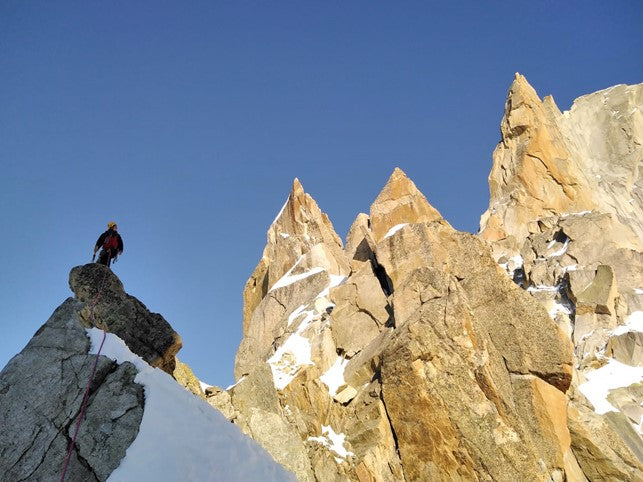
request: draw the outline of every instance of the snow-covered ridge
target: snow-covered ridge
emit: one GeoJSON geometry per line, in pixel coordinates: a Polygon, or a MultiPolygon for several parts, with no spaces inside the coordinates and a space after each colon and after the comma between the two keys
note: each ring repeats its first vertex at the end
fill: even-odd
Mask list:
{"type": "MultiPolygon", "coordinates": [[[[123,341],[114,334],[108,332],[101,354],[119,363],[127,361],[133,363],[139,371],[134,381],[144,386],[145,396],[144,412],[138,435],[128,449],[120,465],[111,475],[108,480],[112,482],[138,482],[143,480],[166,481],[248,481],[252,480],[273,481],[296,481],[295,477],[278,464],[255,442],[243,434],[220,413],[181,386],[165,372],[151,366],[130,351],[123,341]]],[[[104,333],[96,328],[86,330],[91,342],[90,354],[96,354],[104,333]]]]}

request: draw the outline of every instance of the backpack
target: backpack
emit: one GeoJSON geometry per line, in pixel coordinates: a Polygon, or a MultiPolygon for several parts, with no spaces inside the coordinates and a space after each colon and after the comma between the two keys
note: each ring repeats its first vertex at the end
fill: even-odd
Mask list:
{"type": "Polygon", "coordinates": [[[116,250],[118,247],[118,235],[116,234],[110,234],[106,236],[103,246],[103,250],[107,251],[111,249],[116,250]]]}

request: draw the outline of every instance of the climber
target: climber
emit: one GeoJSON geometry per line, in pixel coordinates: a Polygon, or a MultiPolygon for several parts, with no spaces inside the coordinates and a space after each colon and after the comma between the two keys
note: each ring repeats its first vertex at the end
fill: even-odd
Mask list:
{"type": "Polygon", "coordinates": [[[102,250],[99,256],[98,263],[108,266],[110,265],[111,261],[116,261],[118,255],[122,254],[123,250],[123,242],[121,236],[117,233],[118,228],[116,223],[111,220],[108,224],[108,230],[101,234],[95,245],[92,261],[95,261],[96,253],[102,246],[102,250]]]}

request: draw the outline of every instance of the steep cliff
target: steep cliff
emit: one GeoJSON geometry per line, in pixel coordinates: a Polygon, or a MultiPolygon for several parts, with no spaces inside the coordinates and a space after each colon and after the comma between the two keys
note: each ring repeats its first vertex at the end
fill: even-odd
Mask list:
{"type": "Polygon", "coordinates": [[[641,86],[619,86],[577,100],[569,112],[561,113],[551,98],[541,101],[523,76],[517,75],[509,93],[490,179],[491,200],[478,236],[455,231],[400,169],[396,169],[367,214],[359,214],[349,232],[344,250],[328,219],[298,182],[270,229],[263,256],[245,288],[244,337],[236,357],[237,384],[226,391],[213,388],[206,393],[207,399],[302,480],[633,480],[641,476],[641,320],[640,316],[641,274],[641,86]],[[605,410],[596,386],[605,392],[605,410]],[[605,371],[615,374],[606,386],[605,371]]]}

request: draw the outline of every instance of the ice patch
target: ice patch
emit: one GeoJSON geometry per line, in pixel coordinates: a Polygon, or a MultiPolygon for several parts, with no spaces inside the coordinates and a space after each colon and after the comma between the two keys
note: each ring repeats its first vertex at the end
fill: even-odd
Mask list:
{"type": "Polygon", "coordinates": [[[391,228],[386,234],[383,239],[385,239],[391,236],[401,229],[407,225],[409,224],[407,223],[400,223],[402,224],[398,224],[391,228]]]}
{"type": "Polygon", "coordinates": [[[626,319],[624,325],[618,327],[610,333],[614,336],[618,336],[630,332],[643,332],[643,311],[637,311],[630,314],[626,319]]]}
{"type": "Polygon", "coordinates": [[[329,393],[332,396],[336,395],[337,389],[345,384],[344,375],[344,371],[348,361],[347,359],[338,356],[333,366],[324,373],[319,379],[328,387],[329,393]]]}
{"type": "Polygon", "coordinates": [[[612,411],[618,412],[618,409],[608,402],[607,397],[610,391],[615,389],[632,385],[643,381],[643,367],[634,367],[621,363],[614,359],[609,359],[609,362],[601,368],[586,373],[587,381],[579,386],[579,390],[585,395],[592,404],[596,413],[603,414],[612,411]]]}
{"type": "Polygon", "coordinates": [[[312,441],[317,442],[328,448],[332,452],[335,454],[335,459],[338,464],[343,462],[348,456],[352,456],[355,455],[344,448],[344,444],[346,436],[342,433],[338,434],[329,426],[322,425],[322,435],[318,437],[308,437],[307,441],[312,441]]]}

